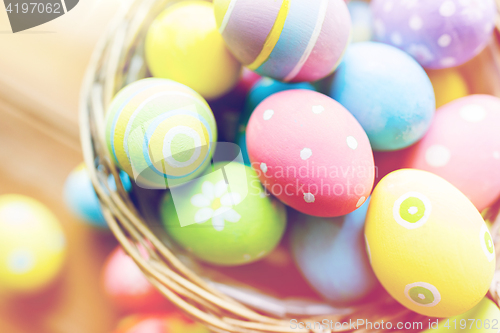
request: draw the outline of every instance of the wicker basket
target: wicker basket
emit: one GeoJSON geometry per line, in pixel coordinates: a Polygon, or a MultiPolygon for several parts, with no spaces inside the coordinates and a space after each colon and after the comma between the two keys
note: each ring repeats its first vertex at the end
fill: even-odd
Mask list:
{"type": "MultiPolygon", "coordinates": [[[[137,263],[151,282],[172,302],[192,317],[208,326],[213,332],[288,332],[292,333],[327,332],[364,332],[364,329],[355,330],[348,327],[330,330],[291,329],[290,318],[295,318],[300,321],[317,321],[327,319],[342,323],[361,318],[376,322],[428,322],[427,318],[405,309],[386,294],[373,303],[346,309],[337,309],[325,304],[291,303],[273,298],[258,292],[247,292],[245,288],[236,288],[210,279],[207,267],[200,268],[185,260],[181,252],[162,238],[161,230],[155,230],[158,225],[150,221],[155,219],[142,215],[139,211],[147,215],[148,209],[137,209],[144,201],[137,202],[142,196],[137,196],[135,203],[121,185],[118,171],[111,161],[103,136],[104,130],[104,114],[115,93],[124,86],[147,75],[143,54],[143,43],[146,30],[150,23],[159,12],[175,0],[128,0],[117,14],[95,49],[83,86],[80,108],[81,138],[85,160],[93,183],[102,205],[103,211],[110,228],[125,250],[137,263]],[[109,174],[113,175],[118,185],[115,191],[108,187],[107,178],[109,174]],[[138,249],[139,244],[149,252],[146,259],[138,249]]],[[[500,22],[499,18],[495,40],[481,56],[480,63],[489,65],[484,78],[491,77],[487,87],[490,91],[473,91],[493,93],[500,96],[500,22]],[[492,81],[492,70],[497,72],[492,81]]],[[[498,303],[500,299],[500,268],[496,272],[489,295],[498,303]]],[[[500,218],[496,218],[493,232],[497,253],[500,248],[500,218]]],[[[500,200],[488,213],[495,218],[500,208],[500,200]]],[[[384,331],[375,329],[370,331],[384,331]]]]}

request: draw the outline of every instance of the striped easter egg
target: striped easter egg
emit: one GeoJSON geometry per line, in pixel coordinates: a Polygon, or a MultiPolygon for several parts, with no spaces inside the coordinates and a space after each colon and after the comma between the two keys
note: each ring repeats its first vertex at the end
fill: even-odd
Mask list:
{"type": "Polygon", "coordinates": [[[209,165],[213,150],[212,143],[217,141],[217,131],[214,116],[209,106],[203,97],[187,86],[168,79],[148,78],[133,83],[122,89],[113,99],[106,116],[106,140],[109,152],[117,166],[126,172],[140,186],[146,188],[167,188],[183,183],[196,177],[209,165]]]}
{"type": "Polygon", "coordinates": [[[341,0],[215,0],[214,2],[217,25],[228,47],[233,53],[244,65],[260,74],[287,82],[314,81],[325,77],[334,71],[340,61],[349,41],[351,29],[350,16],[345,2],[341,0]]]}

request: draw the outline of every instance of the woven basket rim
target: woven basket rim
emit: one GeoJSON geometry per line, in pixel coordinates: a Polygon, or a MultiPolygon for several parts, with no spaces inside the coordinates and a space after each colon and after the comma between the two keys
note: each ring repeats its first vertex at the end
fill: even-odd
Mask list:
{"type": "MultiPolygon", "coordinates": [[[[176,0],[127,0],[121,7],[98,43],[91,58],[82,87],[80,103],[80,137],[86,166],[100,201],[105,218],[111,230],[124,249],[138,265],[152,284],[169,300],[194,319],[208,326],[213,332],[248,333],[269,333],[273,332],[292,333],[364,332],[366,330],[345,328],[329,330],[291,329],[289,320],[262,314],[236,301],[222,292],[190,269],[168,248],[155,235],[146,224],[122,185],[118,169],[112,162],[103,137],[105,111],[115,93],[126,83],[141,78],[144,73],[145,64],[140,65],[141,70],[132,71],[131,62],[137,60],[140,64],[141,41],[144,34],[144,27],[148,25],[157,13],[176,0]],[[107,180],[109,174],[113,176],[117,185],[116,190],[109,188],[107,180]],[[139,247],[146,249],[148,257],[142,256],[139,247]]],[[[400,321],[427,322],[427,318],[410,311],[394,305],[396,301],[386,299],[376,306],[372,305],[355,307],[352,312],[322,317],[339,323],[360,318],[368,318],[373,322],[396,322],[400,321]],[[384,313],[378,310],[384,307],[384,313]]],[[[498,270],[491,285],[490,296],[498,305],[500,300],[500,270],[498,270]]],[[[492,232],[498,255],[500,247],[500,218],[496,218],[492,232]]],[[[500,39],[500,14],[497,23],[497,38],[500,39]]],[[[315,321],[315,318],[296,318],[300,320],[315,321]]],[[[500,200],[494,210],[496,216],[500,205],[500,200]]],[[[496,1],[500,11],[500,0],[496,1]]]]}

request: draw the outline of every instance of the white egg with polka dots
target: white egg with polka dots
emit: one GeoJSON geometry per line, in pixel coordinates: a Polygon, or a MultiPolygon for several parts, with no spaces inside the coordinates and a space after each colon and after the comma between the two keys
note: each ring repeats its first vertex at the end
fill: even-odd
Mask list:
{"type": "Polygon", "coordinates": [[[375,25],[375,40],[396,46],[410,54],[425,68],[436,69],[458,66],[470,60],[485,48],[492,34],[497,11],[494,0],[465,1],[461,0],[430,0],[426,1],[408,0],[373,0],[371,4],[375,25]]]}

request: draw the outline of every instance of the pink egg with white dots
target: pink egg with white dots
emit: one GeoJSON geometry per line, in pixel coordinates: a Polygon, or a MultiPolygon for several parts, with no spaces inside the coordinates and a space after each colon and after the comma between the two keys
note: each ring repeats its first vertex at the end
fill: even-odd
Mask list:
{"type": "Polygon", "coordinates": [[[374,20],[375,40],[393,45],[405,51],[411,55],[425,68],[438,69],[458,66],[468,61],[481,52],[487,44],[493,32],[497,13],[495,0],[373,0],[371,4],[374,20]]]}
{"type": "Polygon", "coordinates": [[[257,171],[260,180],[267,190],[286,204],[303,213],[321,217],[331,217],[345,215],[355,210],[362,205],[372,190],[374,179],[374,163],[372,150],[367,136],[358,121],[339,103],[327,96],[314,91],[304,90],[290,90],[271,95],[257,106],[249,121],[246,134],[248,151],[252,166],[257,171]]]}
{"type": "Polygon", "coordinates": [[[434,120],[429,130],[422,140],[410,148],[406,157],[405,166],[428,171],[440,176],[450,182],[469,198],[478,210],[483,210],[492,204],[500,195],[500,98],[488,95],[471,95],[454,101],[443,106],[437,110],[434,120]]]}

